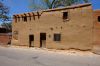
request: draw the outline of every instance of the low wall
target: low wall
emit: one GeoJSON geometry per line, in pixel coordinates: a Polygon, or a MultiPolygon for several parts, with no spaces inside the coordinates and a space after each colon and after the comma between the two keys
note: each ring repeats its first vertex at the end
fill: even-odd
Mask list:
{"type": "Polygon", "coordinates": [[[6,34],[0,34],[0,45],[3,45],[1,44],[5,45],[6,44],[7,45],[10,41],[10,36],[6,34]]]}

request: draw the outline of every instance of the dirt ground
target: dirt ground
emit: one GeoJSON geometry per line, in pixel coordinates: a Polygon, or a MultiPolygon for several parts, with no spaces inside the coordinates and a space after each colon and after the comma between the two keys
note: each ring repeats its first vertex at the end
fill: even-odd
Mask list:
{"type": "Polygon", "coordinates": [[[0,66],[100,66],[100,55],[97,55],[92,53],[88,51],[83,51],[85,52],[81,51],[77,50],[78,51],[74,50],[61,50],[47,49],[35,48],[19,47],[12,46],[10,47],[1,47],[0,45],[0,66]]]}

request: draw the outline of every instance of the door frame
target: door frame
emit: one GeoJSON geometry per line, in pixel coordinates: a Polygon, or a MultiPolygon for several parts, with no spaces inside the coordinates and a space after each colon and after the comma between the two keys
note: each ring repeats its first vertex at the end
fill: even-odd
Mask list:
{"type": "Polygon", "coordinates": [[[41,32],[40,35],[40,48],[45,48],[46,46],[46,33],[45,32],[41,32]]]}
{"type": "Polygon", "coordinates": [[[33,47],[32,44],[32,40],[34,44],[34,34],[30,34],[29,37],[29,47],[33,47]]]}

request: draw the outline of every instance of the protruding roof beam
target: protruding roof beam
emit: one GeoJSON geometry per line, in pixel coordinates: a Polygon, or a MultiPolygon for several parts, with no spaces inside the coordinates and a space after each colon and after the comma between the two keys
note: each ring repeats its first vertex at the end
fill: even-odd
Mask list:
{"type": "Polygon", "coordinates": [[[28,13],[29,16],[31,16],[31,13],[28,13]]]}
{"type": "Polygon", "coordinates": [[[25,14],[24,12],[24,16],[27,16],[26,12],[25,14]]]}
{"type": "Polygon", "coordinates": [[[38,11],[37,12],[38,20],[40,17],[40,15],[38,11]]]}
{"type": "Polygon", "coordinates": [[[33,18],[35,21],[35,15],[32,11],[33,18]]]}
{"type": "Polygon", "coordinates": [[[30,19],[31,21],[31,15],[32,14],[28,13],[30,19]]]}

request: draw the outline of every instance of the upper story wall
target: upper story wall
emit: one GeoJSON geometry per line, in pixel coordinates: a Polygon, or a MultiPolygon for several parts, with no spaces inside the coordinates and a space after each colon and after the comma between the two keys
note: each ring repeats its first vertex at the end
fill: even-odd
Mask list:
{"type": "Polygon", "coordinates": [[[95,28],[100,29],[100,10],[95,10],[94,13],[94,22],[95,24],[94,23],[95,28]]]}
{"type": "Polygon", "coordinates": [[[92,13],[94,13],[94,45],[100,45],[100,10],[96,10],[92,13]]]}
{"type": "Polygon", "coordinates": [[[14,15],[13,24],[14,27],[13,28],[19,29],[23,27],[25,28],[25,26],[28,27],[33,24],[34,26],[34,28],[37,24],[41,26],[48,26],[53,25],[51,26],[59,24],[61,24],[59,25],[67,23],[68,25],[68,22],[74,24],[87,22],[87,25],[90,25],[90,21],[92,25],[92,15],[93,11],[92,13],[92,8],[91,4],[80,4],[82,5],[71,6],[63,8],[59,8],[46,10],[43,11],[26,13],[22,14],[14,15]]]}

